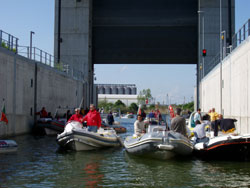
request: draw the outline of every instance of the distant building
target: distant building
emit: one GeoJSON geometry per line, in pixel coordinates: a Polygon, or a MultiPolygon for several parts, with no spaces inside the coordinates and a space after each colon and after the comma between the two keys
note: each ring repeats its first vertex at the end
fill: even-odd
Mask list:
{"type": "Polygon", "coordinates": [[[132,103],[137,103],[137,89],[135,84],[95,84],[97,85],[98,93],[98,101],[105,100],[107,100],[107,102],[115,103],[117,100],[121,100],[126,106],[128,106],[132,103]]]}
{"type": "Polygon", "coordinates": [[[96,84],[98,89],[98,94],[102,94],[115,95],[137,95],[137,89],[135,84],[96,84]]]}

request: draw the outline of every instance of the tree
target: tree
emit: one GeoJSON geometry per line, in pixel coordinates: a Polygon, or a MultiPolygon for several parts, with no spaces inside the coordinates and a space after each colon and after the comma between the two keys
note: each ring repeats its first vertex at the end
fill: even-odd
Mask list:
{"type": "Polygon", "coordinates": [[[131,103],[128,109],[129,111],[135,114],[137,113],[138,109],[138,105],[135,103],[131,103]]]}
{"type": "Polygon", "coordinates": [[[117,100],[114,105],[115,106],[121,106],[125,107],[126,106],[121,100],[117,100]]]}
{"type": "Polygon", "coordinates": [[[184,110],[194,111],[194,102],[193,101],[185,104],[176,105],[178,106],[176,107],[182,108],[184,110]]]}
{"type": "Polygon", "coordinates": [[[140,91],[139,95],[137,96],[138,104],[145,104],[146,99],[150,100],[151,98],[152,100],[151,90],[149,89],[142,89],[144,90],[140,91]]]}

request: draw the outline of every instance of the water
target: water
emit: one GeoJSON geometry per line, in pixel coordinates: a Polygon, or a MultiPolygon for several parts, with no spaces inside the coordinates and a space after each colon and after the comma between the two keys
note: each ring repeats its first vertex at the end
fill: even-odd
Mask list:
{"type": "MultiPolygon", "coordinates": [[[[58,146],[55,137],[39,137],[37,138],[30,135],[19,136],[14,138],[18,144],[18,152],[0,155],[0,188],[21,187],[33,188],[66,187],[147,187],[240,187],[250,187],[250,162],[229,162],[217,161],[207,162],[192,158],[188,158],[185,160],[174,160],[162,161],[140,158],[128,155],[123,148],[115,148],[106,150],[82,152],[58,152],[58,146]]],[[[121,119],[121,124],[127,128],[128,132],[120,135],[123,138],[132,133],[134,119],[125,120],[121,119]]]]}

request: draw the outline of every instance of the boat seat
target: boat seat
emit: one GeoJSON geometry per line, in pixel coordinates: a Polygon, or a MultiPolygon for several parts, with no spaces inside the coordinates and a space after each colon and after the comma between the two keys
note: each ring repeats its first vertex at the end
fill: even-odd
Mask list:
{"type": "Polygon", "coordinates": [[[163,128],[155,127],[155,129],[154,127],[152,131],[155,132],[164,131],[164,129],[163,128]]]}

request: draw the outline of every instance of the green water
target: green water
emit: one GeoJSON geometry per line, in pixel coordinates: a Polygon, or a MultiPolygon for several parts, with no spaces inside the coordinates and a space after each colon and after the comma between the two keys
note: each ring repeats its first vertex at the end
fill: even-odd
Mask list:
{"type": "MultiPolygon", "coordinates": [[[[128,187],[221,187],[250,187],[250,162],[233,162],[213,161],[207,162],[192,158],[188,158],[185,160],[175,160],[161,161],[134,157],[127,154],[123,148],[118,148],[98,151],[78,152],[59,152],[55,137],[34,137],[30,135],[19,136],[14,138],[18,144],[18,152],[0,155],[0,188],[21,187],[39,188],[48,187],[128,187]]],[[[133,132],[133,119],[128,121],[123,119],[121,124],[128,128],[128,132],[120,135],[123,139],[133,132]]]]}

